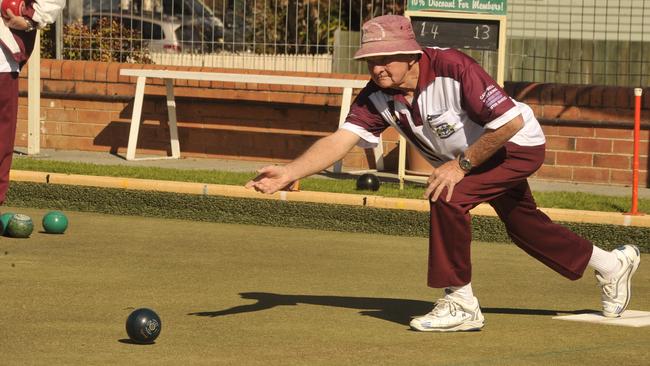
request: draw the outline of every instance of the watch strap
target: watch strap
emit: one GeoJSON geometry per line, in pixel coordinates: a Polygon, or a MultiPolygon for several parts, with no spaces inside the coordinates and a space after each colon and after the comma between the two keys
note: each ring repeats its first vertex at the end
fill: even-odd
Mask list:
{"type": "Polygon", "coordinates": [[[25,32],[31,32],[35,30],[36,28],[36,24],[30,18],[23,16],[23,18],[27,24],[29,28],[25,29],[25,32]]]}

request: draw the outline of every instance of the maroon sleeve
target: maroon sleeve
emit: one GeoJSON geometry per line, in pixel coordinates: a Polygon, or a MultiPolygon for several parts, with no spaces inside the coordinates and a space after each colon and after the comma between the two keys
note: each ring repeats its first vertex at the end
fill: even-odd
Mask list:
{"type": "Polygon", "coordinates": [[[479,64],[475,63],[470,63],[463,71],[460,75],[461,79],[460,81],[462,97],[462,106],[472,120],[480,125],[484,125],[496,119],[515,106],[514,102],[509,98],[507,94],[479,64]]]}
{"type": "Polygon", "coordinates": [[[379,90],[373,82],[370,82],[360,93],[355,99],[350,108],[346,121],[362,128],[378,137],[389,125],[382,117],[373,104],[369,97],[373,92],[379,92],[379,90]]]}

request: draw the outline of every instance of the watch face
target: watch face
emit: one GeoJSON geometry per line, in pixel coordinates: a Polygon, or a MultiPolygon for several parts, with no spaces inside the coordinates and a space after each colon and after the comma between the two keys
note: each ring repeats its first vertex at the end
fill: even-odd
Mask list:
{"type": "Polygon", "coordinates": [[[464,158],[463,158],[459,160],[459,164],[462,169],[466,171],[470,171],[472,169],[472,165],[470,161],[468,159],[464,158]]]}

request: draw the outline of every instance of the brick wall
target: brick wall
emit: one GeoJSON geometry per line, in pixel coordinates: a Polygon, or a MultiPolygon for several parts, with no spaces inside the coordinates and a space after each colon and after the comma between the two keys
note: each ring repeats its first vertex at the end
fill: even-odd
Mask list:
{"type": "MultiPolygon", "coordinates": [[[[206,157],[283,162],[296,157],[317,139],[337,129],[341,90],[337,88],[270,85],[250,83],[205,82],[180,80],[175,82],[179,135],[182,157],[206,157]]],[[[548,153],[546,163],[536,176],[541,179],[625,185],[631,183],[633,100],[630,89],[513,83],[505,86],[510,94],[531,105],[539,117],[548,139],[548,153]]],[[[165,68],[160,66],[78,61],[41,60],[41,148],[102,151],[125,155],[136,78],[119,76],[119,68],[165,68]]],[[[138,155],[166,154],[170,148],[164,87],[161,80],[148,80],[143,110],[143,123],[138,144],[138,155]]],[[[648,146],[650,89],[646,89],[642,114],[641,185],[648,186],[648,146]]],[[[27,146],[27,69],[21,73],[19,119],[16,146],[27,146]]],[[[397,134],[391,130],[384,134],[385,163],[388,170],[397,170],[397,134]]],[[[372,166],[370,152],[355,148],[344,160],[344,166],[353,169],[364,169],[372,166]]],[[[173,70],[254,73],[278,75],[287,73],[193,67],[166,67],[173,70]]],[[[363,76],[305,73],[290,73],[294,76],[358,78],[363,76]]]]}
{"type": "MultiPolygon", "coordinates": [[[[620,185],[630,185],[632,181],[633,153],[633,129],[635,96],[632,88],[524,83],[510,83],[505,88],[514,98],[530,105],[541,123],[547,139],[547,153],[545,163],[535,176],[540,179],[620,185]]],[[[640,141],[639,177],[640,185],[646,187],[650,186],[648,174],[648,161],[650,126],[650,88],[645,88],[642,98],[640,141]]]]}

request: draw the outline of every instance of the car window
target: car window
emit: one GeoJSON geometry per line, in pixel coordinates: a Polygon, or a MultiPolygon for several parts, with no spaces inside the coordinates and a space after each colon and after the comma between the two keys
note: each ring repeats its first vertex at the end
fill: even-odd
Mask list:
{"type": "Polygon", "coordinates": [[[140,31],[141,29],[141,21],[134,19],[133,19],[126,17],[122,17],[121,20],[122,25],[126,28],[134,29],[140,31]]]}
{"type": "Polygon", "coordinates": [[[142,21],[142,38],[145,39],[159,40],[163,39],[163,34],[162,29],[160,25],[145,21],[142,21]]]}

